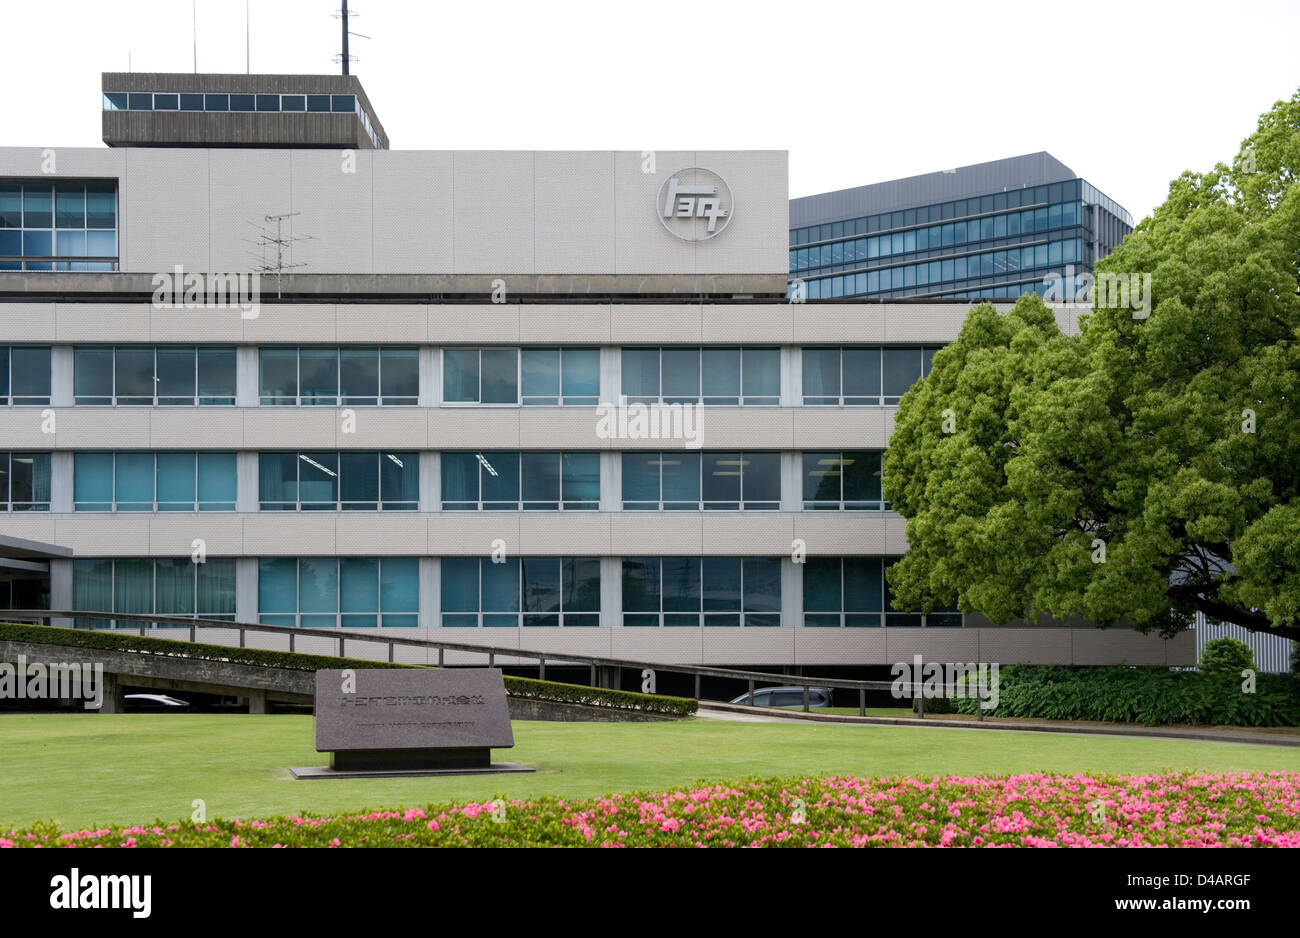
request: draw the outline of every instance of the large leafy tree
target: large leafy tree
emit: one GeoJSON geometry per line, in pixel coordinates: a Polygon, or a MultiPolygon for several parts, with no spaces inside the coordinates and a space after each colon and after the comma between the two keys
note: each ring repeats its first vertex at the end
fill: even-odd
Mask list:
{"type": "Polygon", "coordinates": [[[936,354],[931,374],[903,397],[884,465],[885,495],[907,519],[908,552],[888,575],[899,608],[927,609],[952,602],[993,619],[1083,616],[1103,626],[1121,619],[1169,636],[1190,625],[1195,613],[1300,640],[1300,107],[1300,92],[1266,112],[1234,161],[1202,174],[1187,172],[1171,183],[1169,198],[1097,267],[1099,281],[1107,274],[1151,274],[1151,310],[1105,307],[1101,292],[1077,335],[1062,335],[1051,310],[1039,297],[1023,296],[1006,315],[985,304],[973,307],[957,340],[936,354]]]}

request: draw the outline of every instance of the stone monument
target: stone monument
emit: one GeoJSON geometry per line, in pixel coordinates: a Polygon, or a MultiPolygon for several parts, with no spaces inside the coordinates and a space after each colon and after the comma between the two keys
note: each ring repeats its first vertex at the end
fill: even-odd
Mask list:
{"type": "Polygon", "coordinates": [[[513,747],[514,742],[502,672],[496,668],[381,668],[345,670],[316,671],[315,702],[316,751],[331,753],[329,766],[290,769],[296,778],[479,774],[534,771],[529,767],[513,763],[492,763],[491,749],[513,747]]]}

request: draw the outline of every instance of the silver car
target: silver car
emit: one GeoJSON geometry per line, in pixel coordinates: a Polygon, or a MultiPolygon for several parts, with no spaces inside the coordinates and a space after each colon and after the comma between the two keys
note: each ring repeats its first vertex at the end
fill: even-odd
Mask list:
{"type": "MultiPolygon", "coordinates": [[[[804,700],[804,688],[792,687],[767,687],[754,690],[752,703],[747,692],[733,699],[730,703],[757,706],[780,707],[802,707],[804,700]]],[[[809,708],[823,708],[831,706],[832,692],[831,688],[811,687],[809,691],[809,708]]]]}

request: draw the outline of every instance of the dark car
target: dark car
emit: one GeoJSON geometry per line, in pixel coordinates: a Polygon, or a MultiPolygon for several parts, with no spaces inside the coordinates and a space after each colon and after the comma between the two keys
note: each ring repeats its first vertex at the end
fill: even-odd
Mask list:
{"type": "MultiPolygon", "coordinates": [[[[802,707],[804,700],[804,689],[800,687],[768,687],[754,690],[752,703],[747,692],[735,698],[730,703],[772,707],[802,707]]],[[[811,687],[809,691],[809,708],[823,708],[832,706],[832,692],[831,688],[811,687]]]]}

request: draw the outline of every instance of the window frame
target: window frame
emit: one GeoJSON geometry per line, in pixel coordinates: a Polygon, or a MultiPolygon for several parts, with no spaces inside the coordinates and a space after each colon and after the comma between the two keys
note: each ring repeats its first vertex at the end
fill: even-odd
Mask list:
{"type": "Polygon", "coordinates": [[[643,564],[652,560],[656,565],[658,580],[658,611],[628,610],[627,605],[628,590],[623,589],[623,598],[619,612],[619,627],[628,629],[723,628],[769,629],[782,627],[784,594],[781,557],[733,555],[655,555],[620,558],[620,582],[626,584],[628,564],[643,564]],[[698,606],[694,611],[665,609],[664,560],[684,560],[698,561],[698,606]],[[739,571],[739,598],[735,608],[706,608],[710,601],[706,593],[706,566],[709,561],[735,561],[739,571]],[[746,565],[759,561],[776,564],[776,611],[748,609],[748,592],[745,587],[746,565]],[[719,620],[735,618],[735,623],[719,620]],[[696,618],[693,624],[688,621],[692,617],[696,618]]]}
{"type": "Polygon", "coordinates": [[[237,387],[232,385],[229,395],[201,395],[200,366],[201,353],[217,351],[229,352],[233,383],[237,384],[236,345],[149,345],[73,345],[73,406],[84,407],[215,407],[237,406],[237,387]],[[121,350],[150,349],[153,362],[152,370],[153,394],[146,400],[138,395],[118,395],[119,372],[118,357],[121,350]],[[193,354],[194,393],[190,395],[159,395],[159,349],[168,350],[189,349],[193,354]],[[110,358],[110,395],[77,395],[75,391],[78,351],[108,351],[110,358]]]}
{"type": "Polygon", "coordinates": [[[186,512],[234,512],[238,510],[238,451],[228,450],[94,450],[77,450],[73,455],[73,512],[124,514],[172,514],[186,512]],[[189,507],[161,507],[187,504],[183,502],[159,500],[159,455],[193,457],[194,498],[189,507]],[[111,498],[109,502],[76,500],[77,456],[111,456],[111,498]],[[122,455],[137,456],[149,455],[152,460],[152,498],[150,502],[124,502],[118,499],[119,481],[118,459],[122,455]],[[200,499],[200,456],[232,456],[232,470],[236,499],[229,501],[207,501],[200,499]],[[120,507],[123,505],[147,505],[148,507],[120,507]],[[107,508],[78,506],[85,505],[94,506],[108,504],[107,508]]]}
{"type": "MultiPolygon", "coordinates": [[[[271,451],[258,451],[258,512],[285,512],[306,513],[327,512],[416,512],[420,511],[418,494],[421,450],[299,450],[271,451]],[[334,499],[327,501],[304,501],[302,497],[302,475],[303,465],[314,454],[326,454],[334,456],[334,499]],[[376,499],[361,501],[344,499],[344,456],[371,456],[375,457],[376,499]],[[293,456],[296,469],[293,501],[267,501],[262,498],[262,474],[267,458],[293,456]],[[413,457],[417,496],[415,500],[385,499],[383,477],[384,459],[398,461],[394,457],[413,457]]],[[[331,471],[317,463],[325,472],[331,471]]]]}
{"type": "Polygon", "coordinates": [[[32,500],[19,502],[13,499],[14,476],[14,458],[33,457],[33,485],[35,486],[37,471],[35,458],[44,457],[45,486],[48,491],[52,483],[52,453],[47,451],[1,450],[0,455],[0,473],[3,477],[3,483],[0,487],[0,513],[34,512],[51,511],[52,496],[43,501],[32,500]]]}
{"type": "Polygon", "coordinates": [[[492,557],[474,556],[442,557],[441,562],[439,617],[438,627],[448,629],[483,628],[489,629],[526,628],[600,628],[603,574],[598,556],[531,555],[517,556],[508,561],[516,564],[515,581],[515,611],[484,610],[484,566],[492,563],[492,557]],[[526,610],[525,570],[529,560],[553,560],[559,562],[559,610],[554,612],[526,610]],[[464,610],[446,611],[444,602],[449,560],[463,562],[476,561],[476,610],[464,610]],[[570,584],[567,563],[575,565],[580,562],[595,569],[595,608],[566,609],[563,598],[576,589],[576,579],[570,584]],[[556,625],[543,624],[537,619],[555,617],[556,625]],[[504,622],[508,618],[514,618],[514,625],[504,622]]]}
{"type": "MultiPolygon", "coordinates": [[[[719,451],[683,450],[661,451],[633,451],[620,451],[620,510],[626,512],[734,511],[780,511],[781,462],[780,451],[766,450],[719,451]],[[699,457],[698,498],[693,507],[665,508],[663,461],[665,456],[693,455],[699,457]],[[708,456],[736,456],[740,463],[738,481],[740,496],[736,502],[705,499],[705,482],[706,458],[708,456]],[[656,502],[626,499],[627,461],[640,457],[658,457],[658,498],[656,502]],[[776,456],[777,495],[775,499],[746,499],[745,472],[746,456],[776,456]]],[[[673,499],[670,503],[676,505],[688,505],[687,501],[673,499]]]]}
{"type": "Polygon", "coordinates": [[[440,454],[440,477],[438,501],[441,510],[449,512],[532,511],[600,511],[600,452],[587,450],[442,450],[440,454]],[[555,456],[558,462],[559,500],[555,502],[525,499],[525,456],[555,456]],[[565,456],[584,455],[595,456],[596,462],[598,491],[595,499],[566,499],[565,456]],[[448,475],[445,471],[445,460],[448,455],[474,455],[476,462],[476,500],[445,498],[448,475]],[[512,502],[500,499],[485,499],[483,472],[495,475],[488,467],[491,462],[491,456],[501,454],[515,457],[517,472],[515,491],[517,498],[512,502]]]}
{"type": "Polygon", "coordinates": [[[258,623],[281,625],[297,628],[384,629],[407,629],[420,627],[420,595],[421,587],[418,556],[387,556],[330,555],[326,556],[258,557],[258,623]],[[266,561],[294,561],[294,609],[293,613],[278,611],[267,612],[262,610],[262,566],[266,561]],[[375,561],[375,590],[376,606],[375,610],[344,610],[343,562],[351,560],[375,561]],[[302,564],[304,560],[315,562],[334,562],[334,599],[332,612],[307,610],[302,610],[302,564]],[[384,610],[384,564],[391,561],[414,561],[415,609],[384,610]],[[304,617],[315,620],[333,616],[333,625],[326,625],[314,621],[308,625],[301,624],[304,617]],[[374,624],[358,624],[359,620],[373,616],[374,624]]]}
{"type": "Polygon", "coordinates": [[[5,368],[4,383],[0,388],[0,406],[18,407],[27,406],[50,406],[52,401],[52,366],[51,361],[52,347],[45,345],[18,345],[0,345],[4,360],[3,363],[5,368]],[[17,395],[13,394],[14,374],[13,354],[15,349],[45,352],[46,382],[50,392],[44,395],[17,395]]]}

